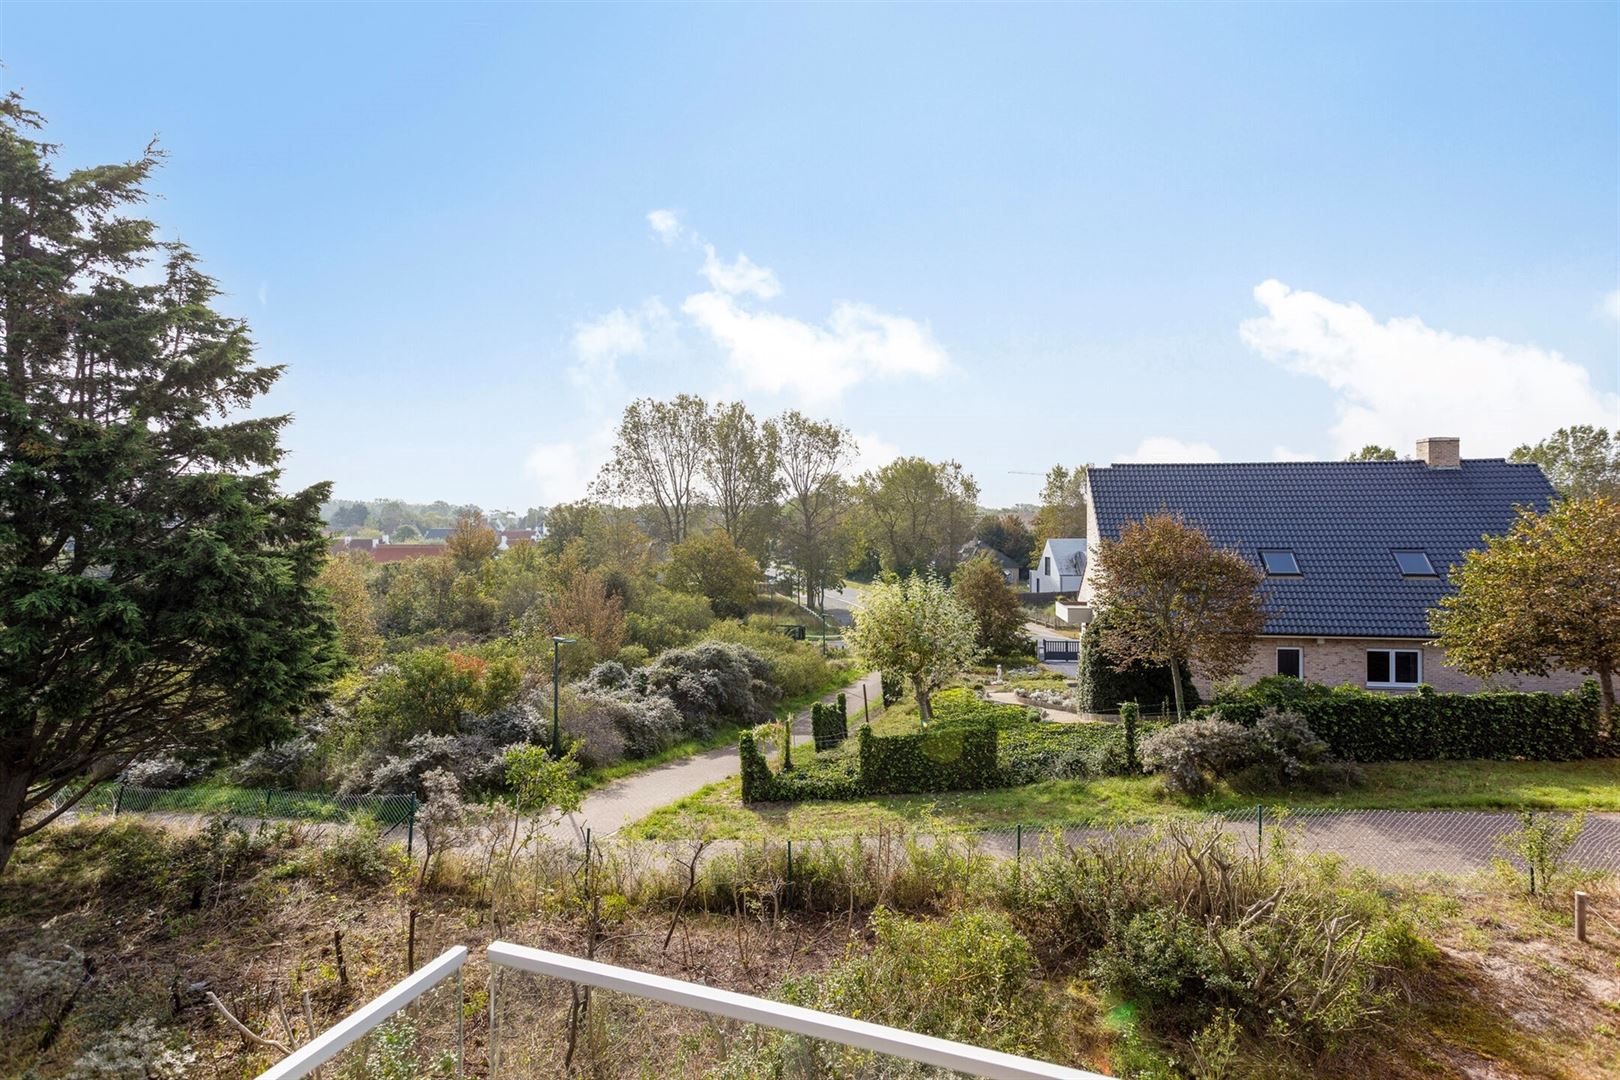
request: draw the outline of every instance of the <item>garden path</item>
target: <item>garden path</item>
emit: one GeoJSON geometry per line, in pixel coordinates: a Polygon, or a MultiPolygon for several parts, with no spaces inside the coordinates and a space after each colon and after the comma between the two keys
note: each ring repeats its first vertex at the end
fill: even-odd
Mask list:
{"type": "MultiPolygon", "coordinates": [[[[740,762],[736,745],[722,747],[626,777],[589,792],[578,811],[566,816],[550,830],[556,838],[582,838],[587,827],[594,837],[605,837],[665,805],[738,773],[740,762]]],[[[839,690],[824,696],[820,701],[831,702],[839,692],[845,693],[847,705],[854,717],[858,718],[863,686],[871,701],[881,702],[880,673],[873,672],[839,690]]],[[[793,726],[796,741],[810,738],[810,710],[808,706],[795,714],[793,726]]]]}

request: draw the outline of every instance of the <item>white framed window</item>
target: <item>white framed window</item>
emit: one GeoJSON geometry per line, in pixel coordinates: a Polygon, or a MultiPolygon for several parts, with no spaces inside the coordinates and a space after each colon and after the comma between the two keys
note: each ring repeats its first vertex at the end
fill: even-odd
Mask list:
{"type": "Polygon", "coordinates": [[[1276,652],[1276,675],[1303,679],[1303,650],[1299,647],[1277,647],[1276,652]]]}
{"type": "Polygon", "coordinates": [[[1369,649],[1367,653],[1367,673],[1366,684],[1370,687],[1416,687],[1422,680],[1422,650],[1410,649],[1369,649]]]}
{"type": "Polygon", "coordinates": [[[1044,567],[1043,572],[1046,576],[1051,576],[1052,572],[1052,561],[1051,557],[1043,557],[1043,563],[1044,567]]]}

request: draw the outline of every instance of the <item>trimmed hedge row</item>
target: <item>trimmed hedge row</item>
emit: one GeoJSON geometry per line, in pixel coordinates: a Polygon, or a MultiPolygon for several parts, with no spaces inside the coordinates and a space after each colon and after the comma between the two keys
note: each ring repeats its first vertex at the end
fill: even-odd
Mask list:
{"type": "Polygon", "coordinates": [[[1589,680],[1579,689],[1565,694],[1501,692],[1471,694],[1439,693],[1424,685],[1412,694],[1384,695],[1349,686],[1331,688],[1294,679],[1269,678],[1241,691],[1222,695],[1195,714],[1252,726],[1267,707],[1294,712],[1340,757],[1357,761],[1394,761],[1478,759],[1571,760],[1596,756],[1601,751],[1600,694],[1596,682],[1589,680]]]}
{"type": "Polygon", "coordinates": [[[816,703],[811,706],[811,725],[815,749],[819,752],[833,749],[840,745],[848,736],[847,712],[845,695],[839,692],[835,703],[816,703]]]}
{"type": "Polygon", "coordinates": [[[908,735],[879,737],[873,734],[869,725],[862,725],[859,735],[859,769],[863,789],[869,794],[888,794],[966,790],[999,786],[1001,778],[997,768],[997,731],[989,724],[955,724],[908,735]]]}

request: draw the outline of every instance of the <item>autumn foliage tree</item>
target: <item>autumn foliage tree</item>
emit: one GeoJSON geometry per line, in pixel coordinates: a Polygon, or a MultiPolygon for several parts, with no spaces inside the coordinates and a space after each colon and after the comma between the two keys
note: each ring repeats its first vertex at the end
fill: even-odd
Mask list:
{"type": "Polygon", "coordinates": [[[724,531],[716,529],[709,532],[691,536],[671,549],[669,562],[665,574],[668,585],[675,590],[702,596],[708,600],[715,615],[723,618],[744,616],[757,595],[760,570],[754,558],[734,544],[724,531]]]}
{"type": "Polygon", "coordinates": [[[1614,672],[1620,665],[1620,499],[1595,496],[1557,502],[1543,514],[1524,510],[1506,535],[1487,538],[1485,548],[1470,552],[1450,576],[1457,592],[1441,601],[1429,620],[1438,644],[1446,650],[1448,662],[1467,673],[1484,676],[1505,672],[1541,675],[1560,668],[1594,672],[1602,686],[1604,711],[1612,732],[1615,706],[1614,672]]]}
{"type": "Polygon", "coordinates": [[[1097,607],[1106,610],[1110,624],[1109,649],[1111,658],[1121,672],[1135,663],[1170,666],[1178,719],[1185,713],[1181,671],[1188,669],[1213,680],[1237,673],[1249,657],[1267,618],[1259,587],[1264,577],[1258,568],[1237,552],[1216,547],[1202,531],[1172,515],[1158,514],[1124,525],[1117,540],[1097,542],[1093,548],[1097,607]]]}

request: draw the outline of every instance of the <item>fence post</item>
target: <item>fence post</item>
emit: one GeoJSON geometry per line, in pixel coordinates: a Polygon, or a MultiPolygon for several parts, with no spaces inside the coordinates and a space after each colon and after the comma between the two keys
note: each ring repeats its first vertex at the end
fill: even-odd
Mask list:
{"type": "Polygon", "coordinates": [[[869,723],[869,710],[868,689],[864,679],[861,684],[863,699],[863,723],[869,723]]]}
{"type": "Polygon", "coordinates": [[[270,789],[264,789],[263,793],[264,797],[264,816],[269,818],[271,810],[271,796],[272,794],[270,789]]]}
{"type": "Polygon", "coordinates": [[[786,842],[786,892],[789,903],[792,902],[794,882],[793,877],[793,855],[792,842],[790,838],[786,842]]]}
{"type": "Polygon", "coordinates": [[[1021,884],[1021,863],[1022,841],[1022,825],[1019,823],[1015,825],[1015,860],[1020,882],[1021,884]]]}
{"type": "Polygon", "coordinates": [[[407,831],[407,852],[409,858],[414,855],[414,821],[416,813],[417,801],[415,794],[411,792],[408,810],[407,831]]]}
{"type": "Polygon", "coordinates": [[[1263,855],[1264,813],[1264,808],[1263,804],[1257,804],[1256,809],[1257,839],[1257,855],[1263,855]]]}
{"type": "Polygon", "coordinates": [[[125,786],[123,782],[119,782],[116,787],[115,792],[115,800],[113,812],[115,818],[120,813],[124,792],[125,786]]]}
{"type": "Polygon", "coordinates": [[[1574,896],[1574,927],[1577,940],[1581,942],[1587,942],[1587,916],[1588,894],[1583,891],[1575,891],[1574,896]]]}

